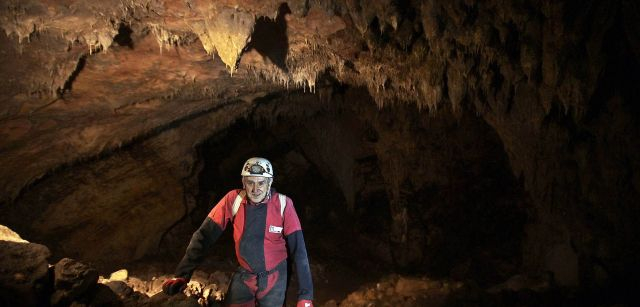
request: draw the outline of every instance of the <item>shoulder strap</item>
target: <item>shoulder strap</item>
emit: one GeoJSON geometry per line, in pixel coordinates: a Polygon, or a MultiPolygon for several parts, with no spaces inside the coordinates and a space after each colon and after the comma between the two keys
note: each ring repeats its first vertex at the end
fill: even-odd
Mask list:
{"type": "Polygon", "coordinates": [[[286,195],[283,194],[279,194],[279,199],[281,207],[280,208],[280,212],[282,217],[284,216],[284,212],[286,205],[286,195]]]}
{"type": "Polygon", "coordinates": [[[239,209],[241,202],[244,197],[246,193],[247,192],[243,190],[239,192],[239,193],[236,197],[233,204],[232,211],[234,217],[239,209]]]}

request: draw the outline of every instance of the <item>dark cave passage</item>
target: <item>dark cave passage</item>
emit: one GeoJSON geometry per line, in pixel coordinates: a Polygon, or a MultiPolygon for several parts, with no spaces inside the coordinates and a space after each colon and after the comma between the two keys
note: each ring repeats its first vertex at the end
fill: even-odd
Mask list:
{"type": "MultiPolygon", "coordinates": [[[[415,106],[397,105],[378,110],[365,90],[336,88],[332,100],[320,100],[317,95],[294,93],[275,95],[259,103],[252,115],[233,124],[229,129],[208,139],[198,149],[200,171],[197,205],[186,220],[195,229],[221,197],[230,189],[241,188],[239,168],[249,156],[262,156],[270,158],[275,168],[274,188],[292,198],[302,222],[318,290],[323,299],[344,299],[336,294],[344,295],[385,275],[399,273],[465,280],[473,280],[484,287],[504,281],[520,269],[521,247],[527,200],[520,183],[512,176],[500,139],[483,120],[471,114],[441,114],[437,117],[423,116],[415,106]],[[344,275],[359,276],[345,286],[344,275]],[[393,219],[402,211],[404,219],[393,219]]],[[[231,240],[228,236],[226,241],[217,243],[232,259],[231,240]]]]}

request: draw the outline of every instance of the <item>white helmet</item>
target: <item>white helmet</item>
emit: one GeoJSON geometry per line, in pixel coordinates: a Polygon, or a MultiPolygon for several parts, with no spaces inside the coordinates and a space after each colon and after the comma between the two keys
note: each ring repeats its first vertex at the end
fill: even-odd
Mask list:
{"type": "Polygon", "coordinates": [[[272,178],[274,173],[272,165],[267,159],[259,157],[252,157],[246,161],[241,172],[241,176],[252,176],[265,177],[272,178]]]}

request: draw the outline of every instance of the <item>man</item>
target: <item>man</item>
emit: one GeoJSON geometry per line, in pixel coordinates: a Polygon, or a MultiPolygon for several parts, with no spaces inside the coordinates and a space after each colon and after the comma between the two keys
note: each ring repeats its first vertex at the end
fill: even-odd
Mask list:
{"type": "Polygon", "coordinates": [[[272,165],[267,159],[255,157],[247,160],[241,172],[243,188],[228,192],[211,211],[200,227],[193,235],[185,253],[176,270],[176,277],[165,281],[163,285],[163,292],[172,295],[180,292],[184,289],[194,270],[202,261],[204,255],[217,240],[230,222],[233,226],[236,256],[240,266],[233,276],[225,298],[225,304],[229,306],[283,306],[285,297],[287,278],[287,262],[288,254],[292,256],[295,262],[299,286],[297,307],[312,307],[313,287],[306,249],[300,223],[291,199],[271,189],[274,174],[272,165]]]}

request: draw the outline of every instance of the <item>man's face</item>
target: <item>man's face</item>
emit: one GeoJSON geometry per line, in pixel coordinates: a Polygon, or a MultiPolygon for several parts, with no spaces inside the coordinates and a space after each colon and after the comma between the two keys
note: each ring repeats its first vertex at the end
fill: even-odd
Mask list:
{"type": "Polygon", "coordinates": [[[255,176],[248,176],[243,178],[243,186],[246,191],[248,197],[251,202],[256,203],[263,201],[267,194],[270,187],[271,182],[272,178],[261,177],[255,176]]]}

